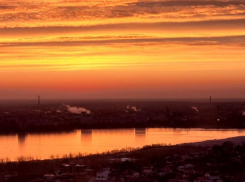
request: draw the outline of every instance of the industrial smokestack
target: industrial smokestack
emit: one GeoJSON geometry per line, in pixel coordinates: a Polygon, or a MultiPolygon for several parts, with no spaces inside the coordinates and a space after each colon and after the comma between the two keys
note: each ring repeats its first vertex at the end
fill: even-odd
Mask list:
{"type": "Polygon", "coordinates": [[[210,105],[212,102],[212,97],[210,95],[210,105]]]}

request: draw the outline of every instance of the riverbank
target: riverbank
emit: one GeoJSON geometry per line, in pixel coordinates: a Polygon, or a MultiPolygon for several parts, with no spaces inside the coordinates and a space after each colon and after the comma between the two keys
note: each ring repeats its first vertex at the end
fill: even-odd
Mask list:
{"type": "Polygon", "coordinates": [[[244,142],[245,145],[245,136],[239,136],[237,137],[232,137],[223,139],[215,140],[208,140],[200,142],[189,143],[185,143],[178,145],[181,146],[199,146],[208,147],[216,145],[222,145],[223,143],[228,141],[234,143],[236,145],[240,145],[244,142]]]}
{"type": "Polygon", "coordinates": [[[228,127],[222,126],[202,126],[204,125],[188,127],[186,126],[174,126],[154,125],[140,125],[124,126],[126,125],[118,126],[109,126],[103,125],[105,126],[95,127],[67,127],[63,126],[61,127],[43,128],[35,128],[24,130],[13,129],[9,130],[5,130],[1,128],[0,129],[0,135],[19,134],[41,134],[60,133],[68,133],[77,130],[94,130],[92,129],[100,130],[104,130],[108,129],[113,130],[122,129],[126,129],[145,128],[154,128],[173,129],[194,129],[221,130],[230,130],[228,129],[235,130],[241,130],[245,129],[245,125],[244,127],[232,127],[226,126],[228,127]]]}

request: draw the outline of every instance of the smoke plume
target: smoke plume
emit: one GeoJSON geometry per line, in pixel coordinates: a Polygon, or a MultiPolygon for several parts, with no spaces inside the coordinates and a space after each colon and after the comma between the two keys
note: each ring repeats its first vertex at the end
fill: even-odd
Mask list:
{"type": "Polygon", "coordinates": [[[128,104],[126,112],[131,111],[129,110],[136,112],[141,111],[141,109],[137,109],[137,107],[136,106],[132,106],[132,107],[129,105],[128,104]]]}
{"type": "Polygon", "coordinates": [[[197,107],[191,107],[192,109],[199,113],[199,109],[198,111],[197,107]]]}
{"type": "Polygon", "coordinates": [[[86,109],[87,108],[77,107],[72,107],[69,105],[65,105],[67,108],[68,112],[75,114],[82,114],[80,113],[84,112],[88,114],[91,114],[91,111],[86,109]]]}

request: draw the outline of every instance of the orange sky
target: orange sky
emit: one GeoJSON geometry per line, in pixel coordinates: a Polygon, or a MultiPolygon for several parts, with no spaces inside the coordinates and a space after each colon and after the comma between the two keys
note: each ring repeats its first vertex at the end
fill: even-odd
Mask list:
{"type": "Polygon", "coordinates": [[[244,97],[245,89],[245,42],[245,1],[241,0],[147,0],[51,0],[47,1],[31,0],[14,0],[10,1],[0,0],[0,99],[11,98],[35,98],[39,93],[44,98],[191,98],[206,97],[210,95],[217,97],[227,97],[231,98],[244,97]]]}

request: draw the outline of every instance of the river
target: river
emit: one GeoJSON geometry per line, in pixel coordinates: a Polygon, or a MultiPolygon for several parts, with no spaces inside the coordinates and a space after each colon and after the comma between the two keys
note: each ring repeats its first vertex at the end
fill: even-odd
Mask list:
{"type": "Polygon", "coordinates": [[[171,145],[184,143],[204,141],[204,140],[221,139],[245,135],[245,129],[183,129],[161,128],[146,128],[144,129],[105,129],[81,130],[77,130],[70,132],[55,133],[35,134],[31,133],[27,134],[0,135],[0,159],[5,159],[7,158],[12,161],[16,161],[21,157],[26,157],[30,156],[36,159],[48,159],[52,155],[55,157],[62,157],[66,154],[79,154],[77,153],[90,154],[99,153],[116,149],[119,149],[127,147],[141,147],[145,145],[158,144],[171,144],[171,145]]]}

